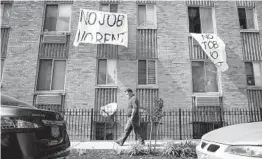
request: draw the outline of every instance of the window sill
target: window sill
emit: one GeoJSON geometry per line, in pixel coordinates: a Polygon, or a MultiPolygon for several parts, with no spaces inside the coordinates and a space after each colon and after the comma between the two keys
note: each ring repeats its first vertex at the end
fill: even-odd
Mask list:
{"type": "Polygon", "coordinates": [[[67,93],[64,91],[37,91],[33,94],[36,95],[64,95],[67,93]]]}
{"type": "Polygon", "coordinates": [[[218,97],[222,97],[222,94],[219,92],[209,92],[207,93],[194,93],[193,92],[192,97],[200,97],[204,96],[209,97],[215,97],[213,96],[218,97]]]}
{"type": "Polygon", "coordinates": [[[158,85],[139,85],[138,84],[137,89],[159,89],[158,85]]]}
{"type": "Polygon", "coordinates": [[[138,31],[140,29],[149,29],[156,30],[157,28],[157,26],[137,26],[138,31]]]}
{"type": "Polygon", "coordinates": [[[12,27],[8,24],[1,24],[1,28],[10,29],[12,27]]]}
{"type": "Polygon", "coordinates": [[[240,33],[249,33],[247,32],[255,33],[259,33],[259,30],[255,29],[240,29],[240,33]]]}
{"type": "Polygon", "coordinates": [[[117,86],[115,85],[96,85],[95,88],[117,88],[117,86]]]}
{"type": "Polygon", "coordinates": [[[247,89],[250,90],[262,90],[262,86],[247,86],[247,89]]]}
{"type": "Polygon", "coordinates": [[[45,35],[70,35],[70,32],[69,31],[65,32],[59,32],[53,31],[47,32],[49,31],[44,31],[40,34],[45,35]]]}

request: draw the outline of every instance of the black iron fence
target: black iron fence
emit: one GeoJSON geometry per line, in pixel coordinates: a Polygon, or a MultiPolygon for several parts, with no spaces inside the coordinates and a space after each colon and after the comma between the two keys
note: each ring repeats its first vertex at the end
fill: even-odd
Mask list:
{"type": "MultiPolygon", "coordinates": [[[[215,111],[213,109],[207,110],[184,110],[180,109],[166,110],[163,112],[163,116],[159,122],[154,122],[153,125],[152,138],[163,139],[173,139],[177,140],[190,139],[199,139],[204,134],[215,129],[225,126],[233,125],[235,124],[262,121],[262,108],[255,110],[239,109],[235,109],[225,110],[219,109],[215,111]]],[[[120,110],[116,111],[113,115],[109,116],[103,116],[101,112],[97,112],[92,109],[67,109],[69,110],[60,111],[63,115],[67,123],[67,128],[71,141],[100,140],[116,140],[123,132],[125,124],[128,118],[124,110],[120,110]]],[[[149,139],[150,127],[151,125],[148,114],[140,114],[140,123],[142,130],[142,134],[145,139],[149,139]]],[[[133,131],[129,139],[134,139],[133,131]]]]}

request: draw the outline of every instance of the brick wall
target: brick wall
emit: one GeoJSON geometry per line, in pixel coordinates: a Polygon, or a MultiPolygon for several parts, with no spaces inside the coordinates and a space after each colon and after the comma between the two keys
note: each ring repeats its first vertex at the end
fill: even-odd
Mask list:
{"type": "Polygon", "coordinates": [[[20,99],[32,104],[36,73],[37,61],[40,33],[42,24],[43,8],[43,2],[39,1],[34,3],[27,1],[20,2],[14,1],[13,4],[11,16],[10,21],[11,30],[9,35],[9,39],[7,51],[7,57],[5,61],[5,67],[3,79],[3,86],[1,90],[2,92],[20,99]]]}
{"type": "MultiPolygon", "coordinates": [[[[192,80],[190,58],[189,60],[188,37],[189,34],[188,27],[187,7],[184,1],[176,1],[162,2],[158,1],[156,5],[157,6],[158,42],[158,52],[159,56],[158,71],[159,97],[164,99],[165,108],[191,108],[192,80]]],[[[43,2],[14,2],[10,23],[12,30],[11,29],[3,80],[3,92],[14,96],[27,102],[32,103],[35,81],[39,40],[42,25],[43,9],[43,2]]],[[[94,108],[96,75],[96,45],[90,44],[81,44],[77,47],[73,47],[73,43],[78,24],[79,8],[93,9],[98,11],[99,3],[96,1],[77,1],[73,3],[72,15],[70,48],[66,76],[66,108],[94,108]]],[[[242,52],[239,28],[237,9],[235,2],[221,2],[217,1],[215,4],[216,22],[218,35],[226,44],[227,59],[229,66],[229,70],[222,74],[222,85],[225,98],[225,107],[229,108],[238,107],[242,108],[247,107],[246,86],[244,64],[242,61],[242,52]]],[[[117,99],[120,108],[126,108],[126,98],[124,94],[125,88],[130,87],[135,91],[137,84],[136,36],[137,10],[136,1],[122,1],[119,5],[119,12],[128,14],[129,32],[129,44],[128,49],[119,45],[118,76],[118,92],[117,99]]],[[[260,34],[262,38],[262,11],[262,2],[256,2],[260,34]]]]}

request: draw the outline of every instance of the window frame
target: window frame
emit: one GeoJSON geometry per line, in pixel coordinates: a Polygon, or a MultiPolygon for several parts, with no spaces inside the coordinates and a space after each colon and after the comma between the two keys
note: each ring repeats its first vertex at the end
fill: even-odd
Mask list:
{"type": "Polygon", "coordinates": [[[109,7],[109,13],[110,11],[110,9],[111,5],[117,5],[117,12],[111,12],[112,13],[118,13],[119,9],[119,7],[118,3],[108,2],[100,2],[98,10],[101,11],[102,11],[102,5],[109,5],[106,7],[109,7]]]}
{"type": "Polygon", "coordinates": [[[157,74],[158,76],[157,72],[158,74],[158,66],[157,68],[158,64],[158,59],[153,59],[153,58],[151,59],[137,59],[137,84],[138,88],[150,87],[154,87],[158,86],[158,79],[157,74]],[[139,84],[139,73],[138,69],[139,61],[146,61],[146,84],[139,84]],[[155,61],[155,77],[156,79],[155,82],[156,80],[155,84],[148,84],[148,61],[155,61]]]}
{"type": "Polygon", "coordinates": [[[35,92],[48,93],[52,92],[59,93],[65,93],[66,78],[67,72],[67,59],[63,59],[47,58],[40,58],[42,59],[38,59],[37,70],[37,74],[35,84],[35,92]],[[52,79],[50,79],[49,90],[38,90],[38,81],[40,69],[40,60],[52,60],[51,74],[50,78],[52,79]],[[53,75],[54,71],[54,61],[65,61],[65,73],[64,84],[63,89],[59,90],[52,90],[53,75]]]}
{"type": "Polygon", "coordinates": [[[117,59],[113,59],[109,58],[110,59],[106,58],[99,58],[95,61],[97,61],[96,64],[97,62],[96,67],[96,86],[99,87],[117,87],[118,79],[118,74],[117,76],[118,72],[117,74],[118,70],[118,61],[117,59]],[[116,73],[116,82],[114,83],[108,84],[107,81],[108,78],[107,77],[108,71],[107,73],[108,64],[108,60],[115,60],[116,64],[116,69],[115,67],[116,73]],[[98,84],[99,74],[99,60],[106,60],[106,84],[98,84]]]}
{"type": "Polygon", "coordinates": [[[212,15],[213,32],[212,34],[217,34],[216,19],[215,8],[212,6],[197,6],[189,5],[191,6],[187,6],[187,11],[188,25],[188,29],[190,35],[190,33],[194,33],[195,32],[190,32],[190,27],[189,29],[190,24],[189,15],[189,8],[192,7],[199,8],[200,24],[201,33],[198,34],[205,34],[203,31],[202,27],[202,23],[201,18],[202,20],[201,11],[200,12],[201,8],[207,8],[211,9],[212,15]]]}
{"type": "Polygon", "coordinates": [[[244,61],[244,66],[246,66],[246,63],[252,63],[252,68],[254,81],[254,85],[248,85],[247,80],[247,78],[246,69],[245,72],[246,86],[249,88],[256,88],[257,87],[262,88],[262,61],[244,61]],[[261,85],[257,85],[256,82],[257,84],[256,79],[256,74],[254,70],[254,63],[259,63],[260,65],[260,74],[261,80],[260,78],[261,82],[261,85]]]}
{"type": "MultiPolygon", "coordinates": [[[[240,31],[241,32],[258,32],[259,30],[257,15],[257,11],[256,11],[255,7],[237,7],[238,24],[240,31]],[[245,16],[246,14],[246,9],[252,9],[253,11],[253,17],[254,29],[248,29],[250,28],[244,29],[243,30],[240,26],[239,17],[240,19],[239,15],[238,8],[244,8],[245,10],[245,16]]],[[[247,19],[248,18],[244,19],[247,20],[247,19]]]]}
{"type": "MultiPolygon", "coordinates": [[[[43,34],[69,34],[71,32],[72,28],[72,8],[73,10],[72,5],[73,2],[68,1],[67,3],[65,2],[46,2],[43,9],[42,27],[41,31],[42,31],[43,34]],[[47,7],[49,5],[58,5],[58,9],[59,7],[59,5],[70,5],[71,9],[71,12],[69,20],[69,27],[68,31],[45,31],[45,27],[46,15],[47,11],[46,13],[47,7]]],[[[58,10],[59,12],[59,9],[58,10]]]]}
{"type": "Polygon", "coordinates": [[[137,21],[136,19],[137,25],[137,29],[157,29],[157,8],[155,3],[139,3],[136,5],[137,9],[137,19],[136,17],[137,21]],[[148,8],[147,10],[149,4],[152,4],[154,7],[154,25],[148,25],[147,22],[147,12],[148,8]],[[144,25],[139,25],[139,13],[138,15],[139,11],[139,7],[137,6],[139,6],[142,5],[146,7],[146,24],[144,25]]]}
{"type": "MultiPolygon", "coordinates": [[[[191,60],[190,64],[191,68],[190,67],[191,71],[191,80],[192,86],[191,84],[192,94],[194,96],[221,96],[222,94],[221,76],[221,75],[218,70],[216,74],[216,76],[218,91],[219,92],[206,92],[206,83],[205,84],[205,92],[194,92],[193,87],[194,87],[193,84],[193,75],[192,62],[204,62],[204,70],[205,68],[206,69],[206,65],[205,63],[209,62],[210,63],[214,64],[213,62],[207,59],[205,60],[197,59],[195,60],[191,60]]],[[[206,71],[205,69],[205,82],[206,82],[206,71]]]]}

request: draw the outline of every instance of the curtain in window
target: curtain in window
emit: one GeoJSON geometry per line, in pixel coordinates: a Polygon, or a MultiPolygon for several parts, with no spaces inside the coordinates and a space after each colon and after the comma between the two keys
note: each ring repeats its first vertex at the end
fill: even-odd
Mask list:
{"type": "Polygon", "coordinates": [[[107,66],[106,68],[107,64],[106,60],[99,60],[98,63],[98,79],[97,77],[98,81],[97,80],[98,84],[106,84],[106,78],[107,66]]]}
{"type": "Polygon", "coordinates": [[[117,82],[117,60],[115,59],[108,59],[107,62],[107,84],[116,84],[117,82]]]}
{"type": "Polygon", "coordinates": [[[51,77],[52,61],[53,60],[40,60],[38,76],[37,86],[37,90],[50,90],[51,77]]]}
{"type": "Polygon", "coordinates": [[[247,85],[255,85],[254,77],[253,68],[252,62],[246,62],[245,65],[245,69],[247,80],[247,85]]]}
{"type": "Polygon", "coordinates": [[[146,60],[139,60],[138,63],[138,84],[147,84],[146,79],[147,81],[146,75],[147,77],[146,72],[147,69],[146,64],[146,60]]]}
{"type": "Polygon", "coordinates": [[[146,25],[146,5],[138,5],[138,25],[146,25]]]}
{"type": "Polygon", "coordinates": [[[10,3],[4,3],[2,4],[1,5],[1,11],[2,15],[1,13],[2,24],[9,24],[9,21],[11,12],[12,4],[10,3]]]}
{"type": "Polygon", "coordinates": [[[55,60],[54,63],[53,73],[52,86],[52,90],[64,90],[65,77],[66,65],[66,61],[64,60],[55,60]]]}
{"type": "Polygon", "coordinates": [[[210,62],[206,62],[205,64],[206,76],[206,92],[218,92],[217,77],[217,69],[214,64],[210,62]]]}
{"type": "Polygon", "coordinates": [[[151,26],[155,26],[155,17],[156,19],[155,14],[155,8],[154,10],[155,7],[154,6],[156,5],[152,4],[147,4],[146,7],[147,7],[146,10],[146,17],[147,25],[151,26]]]}
{"type": "Polygon", "coordinates": [[[258,86],[262,86],[262,62],[253,62],[254,75],[255,81],[255,85],[258,86]]]}
{"type": "Polygon", "coordinates": [[[213,27],[212,12],[212,8],[202,8],[200,9],[201,23],[202,33],[214,33],[213,27]]]}
{"type": "Polygon", "coordinates": [[[100,10],[104,12],[109,12],[109,4],[101,4],[100,6],[100,10]]]}
{"type": "Polygon", "coordinates": [[[2,78],[4,65],[4,59],[1,59],[1,80],[2,78]]]}
{"type": "Polygon", "coordinates": [[[44,31],[56,31],[57,15],[58,9],[58,5],[47,5],[46,8],[46,15],[45,20],[44,31]]]}
{"type": "Polygon", "coordinates": [[[148,84],[156,84],[156,71],[155,64],[155,60],[148,60],[148,84]]]}
{"type": "Polygon", "coordinates": [[[70,22],[71,12],[71,5],[69,4],[65,4],[63,5],[59,5],[58,10],[59,10],[58,13],[58,17],[57,22],[56,31],[69,31],[70,22]]]}
{"type": "Polygon", "coordinates": [[[254,22],[254,16],[253,9],[246,9],[246,17],[247,29],[255,29],[254,22]]]}
{"type": "Polygon", "coordinates": [[[193,88],[193,92],[205,92],[205,77],[204,62],[192,62],[192,72],[193,88]]]}

